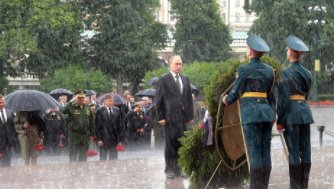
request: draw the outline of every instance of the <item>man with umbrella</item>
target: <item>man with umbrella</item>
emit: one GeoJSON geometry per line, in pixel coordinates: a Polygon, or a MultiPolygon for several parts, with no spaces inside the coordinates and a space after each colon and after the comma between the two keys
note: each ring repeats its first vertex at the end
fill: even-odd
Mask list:
{"type": "Polygon", "coordinates": [[[38,144],[42,144],[43,138],[43,133],[45,130],[45,124],[40,116],[40,111],[18,111],[20,112],[16,112],[16,115],[14,119],[15,127],[19,134],[19,138],[21,147],[21,155],[23,160],[24,158],[25,164],[26,166],[31,165],[37,165],[37,159],[38,155],[36,147],[38,144]]]}
{"type": "Polygon", "coordinates": [[[5,108],[5,101],[4,97],[0,94],[0,120],[1,118],[0,125],[0,166],[2,167],[6,167],[10,166],[11,160],[10,148],[16,145],[17,141],[17,139],[15,127],[13,119],[14,117],[13,113],[9,109],[5,108]]]}
{"type": "Polygon", "coordinates": [[[65,114],[68,114],[68,118],[67,122],[68,126],[69,150],[69,158],[70,162],[87,161],[86,151],[89,149],[90,137],[92,139],[95,133],[94,124],[94,118],[89,106],[84,104],[84,100],[86,92],[84,90],[80,90],[75,93],[76,97],[73,102],[69,103],[60,111],[65,114]]]}

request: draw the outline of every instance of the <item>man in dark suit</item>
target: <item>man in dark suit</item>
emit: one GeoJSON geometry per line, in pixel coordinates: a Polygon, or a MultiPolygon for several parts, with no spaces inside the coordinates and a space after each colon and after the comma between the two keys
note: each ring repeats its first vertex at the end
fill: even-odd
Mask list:
{"type": "Polygon", "coordinates": [[[158,115],[159,125],[164,126],[165,136],[165,174],[168,179],[172,179],[176,177],[181,175],[181,170],[178,164],[178,150],[181,145],[179,140],[183,135],[186,128],[186,124],[191,122],[193,118],[193,104],[192,97],[191,88],[189,80],[186,76],[180,74],[182,67],[182,60],[180,56],[172,56],[168,61],[170,72],[162,76],[158,82],[155,100],[158,115]]]}
{"type": "Polygon", "coordinates": [[[0,95],[0,166],[3,167],[9,167],[11,162],[10,148],[14,146],[17,141],[15,126],[13,121],[14,117],[13,113],[9,110],[5,108],[5,101],[4,96],[0,95]]]}
{"type": "Polygon", "coordinates": [[[96,138],[100,147],[100,160],[107,160],[109,154],[109,159],[118,159],[118,154],[116,150],[116,145],[122,142],[125,134],[123,122],[121,119],[121,114],[118,108],[113,106],[113,99],[111,95],[107,95],[104,100],[104,106],[100,107],[96,112],[95,120],[96,130],[96,138]]]}

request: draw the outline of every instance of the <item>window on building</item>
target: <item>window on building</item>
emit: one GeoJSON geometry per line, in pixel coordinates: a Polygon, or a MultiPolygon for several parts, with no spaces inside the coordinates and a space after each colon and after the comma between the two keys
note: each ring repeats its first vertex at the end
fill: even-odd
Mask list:
{"type": "Polygon", "coordinates": [[[235,16],[235,22],[238,22],[236,23],[240,22],[240,13],[236,13],[235,16]]]}
{"type": "Polygon", "coordinates": [[[224,0],[222,0],[221,3],[222,8],[226,7],[226,1],[224,0]]]}
{"type": "Polygon", "coordinates": [[[176,21],[176,16],[172,13],[170,13],[170,21],[172,22],[176,21]]]}
{"type": "Polygon", "coordinates": [[[226,13],[223,12],[221,16],[222,16],[222,19],[225,23],[226,19],[226,13]]]}
{"type": "Polygon", "coordinates": [[[154,13],[155,19],[156,21],[160,21],[160,10],[156,10],[154,13]]]}
{"type": "Polygon", "coordinates": [[[249,22],[250,20],[250,14],[247,13],[246,15],[245,22],[249,22]]]}
{"type": "Polygon", "coordinates": [[[240,7],[240,0],[236,0],[235,4],[236,2],[236,5],[234,6],[239,7],[240,7]]]}

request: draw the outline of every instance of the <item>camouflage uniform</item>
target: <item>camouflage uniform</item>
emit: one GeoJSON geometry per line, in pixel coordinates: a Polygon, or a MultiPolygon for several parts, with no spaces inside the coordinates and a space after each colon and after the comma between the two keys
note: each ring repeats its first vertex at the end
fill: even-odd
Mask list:
{"type": "Polygon", "coordinates": [[[93,115],[88,105],[84,105],[80,106],[74,102],[68,104],[60,111],[63,113],[68,115],[67,123],[68,127],[69,150],[69,156],[70,162],[81,161],[87,161],[86,151],[89,149],[90,136],[94,136],[95,131],[94,130],[94,120],[93,115]]]}

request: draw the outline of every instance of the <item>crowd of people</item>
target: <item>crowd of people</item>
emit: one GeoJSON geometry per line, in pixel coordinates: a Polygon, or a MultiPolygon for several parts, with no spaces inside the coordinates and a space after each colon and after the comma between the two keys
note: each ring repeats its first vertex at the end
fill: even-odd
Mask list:
{"type": "Polygon", "coordinates": [[[13,112],[5,108],[5,100],[4,96],[0,96],[1,123],[5,123],[0,129],[0,158],[1,166],[6,167],[11,165],[11,155],[16,154],[20,154],[26,165],[36,165],[39,154],[50,156],[55,156],[65,153],[69,153],[69,162],[87,161],[87,153],[93,145],[95,150],[99,152],[100,160],[109,160],[118,158],[118,151],[129,150],[134,151],[151,149],[151,138],[153,133],[156,148],[162,148],[164,145],[164,131],[158,122],[157,110],[150,97],[144,96],[136,99],[127,91],[124,95],[125,103],[119,104],[114,104],[114,97],[111,95],[106,95],[101,102],[96,102],[96,95],[87,96],[85,90],[80,90],[75,93],[71,100],[68,95],[60,95],[58,99],[61,108],[51,108],[43,112],[39,111],[29,111],[13,112]]]}
{"type": "MultiPolygon", "coordinates": [[[[170,72],[160,77],[154,99],[144,97],[139,101],[135,102],[134,98],[129,92],[124,95],[126,102],[121,104],[115,104],[112,96],[107,95],[101,104],[97,104],[95,96],[87,97],[84,90],[77,91],[74,98],[68,102],[65,96],[60,96],[59,100],[63,107],[59,109],[50,109],[41,116],[41,112],[12,112],[5,108],[4,96],[0,96],[1,123],[0,130],[0,161],[2,166],[10,166],[10,147],[17,146],[17,137],[20,142],[21,155],[27,165],[37,163],[36,145],[44,143],[47,152],[51,154],[59,154],[59,146],[68,146],[69,162],[87,161],[87,153],[93,141],[100,147],[100,160],[115,159],[119,158],[117,150],[124,150],[125,147],[131,150],[141,150],[150,145],[153,130],[156,141],[164,146],[165,160],[165,173],[167,179],[183,176],[181,169],[178,164],[178,150],[181,146],[179,139],[183,136],[185,131],[196,121],[200,123],[203,118],[210,121],[210,116],[204,105],[195,106],[189,78],[181,73],[183,63],[181,57],[176,55],[171,57],[168,62],[170,72]]],[[[307,188],[311,166],[310,126],[313,122],[312,113],[305,101],[310,92],[311,80],[311,73],[300,64],[302,54],[309,50],[302,40],[294,36],[290,36],[287,40],[287,56],[291,65],[280,73],[280,80],[275,85],[275,73],[273,68],[260,60],[263,54],[270,50],[266,42],[260,37],[256,35],[250,35],[247,39],[249,63],[238,67],[235,81],[230,91],[223,97],[223,103],[227,106],[240,99],[240,109],[242,130],[250,172],[250,189],[268,188],[271,169],[270,147],[271,143],[271,133],[273,125],[277,120],[277,129],[284,134],[289,153],[289,162],[290,184],[291,188],[307,188]]]]}

